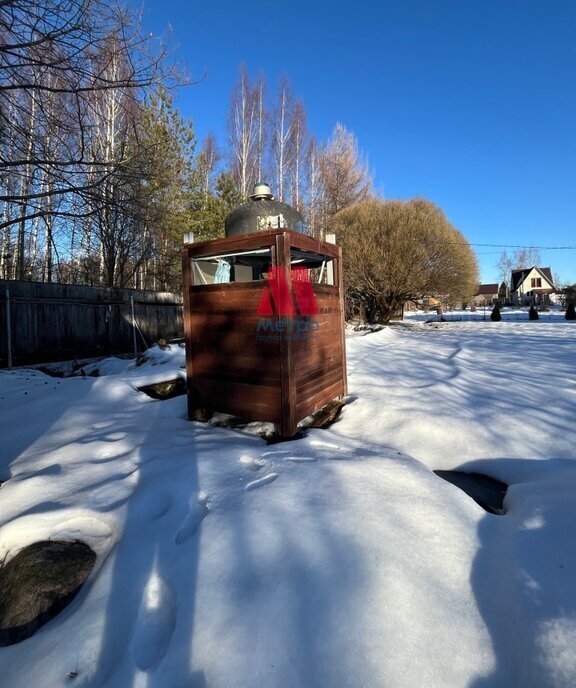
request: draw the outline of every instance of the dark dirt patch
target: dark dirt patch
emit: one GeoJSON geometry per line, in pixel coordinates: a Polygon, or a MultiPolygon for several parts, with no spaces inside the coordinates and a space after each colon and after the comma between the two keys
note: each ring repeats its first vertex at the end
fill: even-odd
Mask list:
{"type": "Polygon", "coordinates": [[[187,391],[186,381],[180,377],[176,379],[139,387],[138,386],[138,391],[145,393],[150,397],[157,400],[166,400],[185,395],[187,391]]]}
{"type": "Polygon", "coordinates": [[[504,483],[489,476],[478,473],[469,473],[458,471],[435,470],[434,473],[462,490],[486,511],[493,514],[502,515],[506,513],[503,503],[508,486],[504,483]]]}

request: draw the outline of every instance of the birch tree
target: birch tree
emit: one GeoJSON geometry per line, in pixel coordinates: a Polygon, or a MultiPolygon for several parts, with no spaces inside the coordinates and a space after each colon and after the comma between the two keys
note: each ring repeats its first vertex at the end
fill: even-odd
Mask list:
{"type": "Polygon", "coordinates": [[[242,65],[240,69],[239,78],[232,92],[231,103],[228,119],[229,152],[230,160],[230,171],[242,198],[246,199],[251,191],[256,180],[257,168],[257,152],[258,132],[257,128],[258,114],[258,99],[254,89],[250,83],[246,67],[242,65]]]}
{"type": "Polygon", "coordinates": [[[256,100],[256,181],[263,181],[264,177],[264,161],[267,141],[266,130],[267,115],[265,105],[266,82],[264,76],[260,75],[254,88],[254,96],[256,100]]]}
{"type": "Polygon", "coordinates": [[[10,260],[18,277],[28,276],[30,252],[39,260],[42,222],[45,228],[43,272],[51,276],[55,228],[53,219],[58,218],[62,227],[83,215],[97,191],[104,188],[111,174],[127,161],[117,155],[122,153],[122,147],[114,148],[115,156],[93,158],[93,133],[89,122],[93,104],[93,94],[122,89],[132,92],[134,101],[147,89],[170,77],[164,66],[162,49],[153,54],[147,49],[151,42],[142,35],[137,21],[125,10],[106,0],[1,0],[0,5],[0,130],[2,137],[0,148],[0,230],[2,234],[2,256],[2,269],[5,274],[10,260]],[[118,52],[125,56],[122,71],[111,77],[114,72],[101,58],[116,59],[116,54],[107,50],[111,35],[115,37],[118,52]]]}
{"type": "Polygon", "coordinates": [[[275,182],[275,196],[282,202],[287,200],[287,190],[294,159],[294,102],[289,81],[286,77],[282,77],[279,83],[277,97],[277,103],[271,114],[271,149],[275,182]]]}
{"type": "Polygon", "coordinates": [[[204,139],[200,149],[196,157],[196,168],[201,188],[204,201],[207,203],[215,183],[215,177],[217,170],[217,166],[222,157],[217,145],[215,135],[209,134],[204,139]]]}
{"type": "Polygon", "coordinates": [[[306,115],[302,101],[297,100],[294,105],[292,122],[293,136],[293,157],[291,167],[289,171],[290,175],[290,185],[291,203],[299,212],[303,211],[304,204],[303,200],[302,189],[305,166],[306,138],[307,138],[306,125],[306,115]]]}
{"type": "Polygon", "coordinates": [[[325,218],[323,198],[324,198],[322,177],[320,172],[319,153],[318,146],[315,137],[311,136],[307,147],[305,159],[307,187],[305,197],[305,206],[308,223],[312,235],[321,238],[324,227],[325,218]]]}

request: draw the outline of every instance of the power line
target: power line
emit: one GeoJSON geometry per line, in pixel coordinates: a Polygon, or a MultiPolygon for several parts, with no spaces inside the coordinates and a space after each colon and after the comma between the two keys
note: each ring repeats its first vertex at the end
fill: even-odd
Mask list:
{"type": "Polygon", "coordinates": [[[576,246],[546,246],[508,245],[500,244],[478,243],[463,241],[465,242],[461,242],[444,240],[440,240],[436,243],[441,243],[455,245],[464,245],[482,247],[512,249],[540,250],[544,251],[551,250],[576,250],[576,246]]]}
{"type": "Polygon", "coordinates": [[[497,244],[479,243],[475,243],[469,242],[469,245],[474,246],[497,248],[506,248],[543,250],[576,250],[576,246],[541,246],[509,245],[497,244]]]}

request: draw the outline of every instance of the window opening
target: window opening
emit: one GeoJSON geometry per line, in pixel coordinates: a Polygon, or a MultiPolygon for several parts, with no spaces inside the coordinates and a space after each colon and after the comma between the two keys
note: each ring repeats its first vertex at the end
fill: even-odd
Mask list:
{"type": "MultiPolygon", "coordinates": [[[[335,286],[334,271],[334,261],[331,257],[307,251],[303,251],[296,249],[291,249],[291,265],[293,269],[307,269],[308,273],[309,281],[314,284],[322,284],[330,286],[335,286]]],[[[299,272],[299,279],[302,279],[302,272],[299,272]]]]}
{"type": "Polygon", "coordinates": [[[264,248],[250,251],[239,251],[211,256],[201,256],[191,259],[191,264],[194,286],[235,282],[250,282],[264,279],[272,260],[271,248],[264,248]]]}

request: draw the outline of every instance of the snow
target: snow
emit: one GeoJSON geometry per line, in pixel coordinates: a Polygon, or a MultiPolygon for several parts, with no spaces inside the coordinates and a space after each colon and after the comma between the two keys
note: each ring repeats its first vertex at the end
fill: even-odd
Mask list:
{"type": "Polygon", "coordinates": [[[84,366],[85,376],[56,379],[34,370],[0,371],[0,516],[0,559],[9,559],[23,546],[44,538],[82,539],[99,555],[93,573],[74,602],[30,639],[0,650],[1,683],[12,688],[75,685],[118,688],[338,687],[437,688],[567,687],[576,685],[576,501],[576,355],[576,325],[560,319],[427,323],[415,316],[409,323],[372,332],[354,332],[347,340],[350,399],[337,423],[327,430],[307,430],[303,439],[270,446],[253,433],[186,421],[185,397],[156,402],[136,390],[140,386],[185,375],[183,348],[152,349],[140,364],[115,358],[84,366]],[[488,514],[459,489],[437,477],[432,470],[460,468],[487,473],[510,484],[503,517],[488,514]]]}

